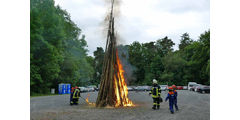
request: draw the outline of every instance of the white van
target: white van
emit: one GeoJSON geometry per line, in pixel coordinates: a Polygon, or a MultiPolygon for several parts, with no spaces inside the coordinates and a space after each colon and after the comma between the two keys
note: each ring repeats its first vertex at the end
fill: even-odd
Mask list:
{"type": "Polygon", "coordinates": [[[189,82],[188,85],[188,90],[191,90],[195,84],[196,85],[198,84],[196,82],[189,82]]]}

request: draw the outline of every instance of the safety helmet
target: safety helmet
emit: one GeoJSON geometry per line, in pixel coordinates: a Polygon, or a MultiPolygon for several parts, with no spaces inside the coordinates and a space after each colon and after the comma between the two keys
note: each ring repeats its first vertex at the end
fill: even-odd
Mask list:
{"type": "Polygon", "coordinates": [[[155,79],[153,79],[153,83],[156,84],[157,84],[157,80],[155,79]]]}
{"type": "Polygon", "coordinates": [[[75,86],[75,90],[76,89],[79,87],[75,86]]]}
{"type": "Polygon", "coordinates": [[[175,89],[177,88],[176,85],[172,85],[172,88],[175,89]]]}
{"type": "Polygon", "coordinates": [[[167,89],[172,90],[173,90],[173,87],[170,87],[167,89]]]}

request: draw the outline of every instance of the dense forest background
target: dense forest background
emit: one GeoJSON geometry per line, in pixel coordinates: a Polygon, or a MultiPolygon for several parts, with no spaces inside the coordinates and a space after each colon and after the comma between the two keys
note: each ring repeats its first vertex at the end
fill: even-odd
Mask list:
{"type": "MultiPolygon", "coordinates": [[[[94,57],[88,56],[87,43],[85,39],[85,35],[81,34],[81,30],[71,19],[69,13],[58,6],[54,6],[54,0],[31,0],[30,3],[30,69],[30,91],[31,95],[38,93],[46,94],[50,92],[50,88],[54,88],[57,89],[59,83],[69,83],[73,86],[78,85],[76,86],[98,85],[100,82],[102,66],[104,54],[104,49],[101,47],[97,47],[97,49],[94,53],[94,57]]],[[[151,42],[145,43],[140,43],[136,41],[129,45],[118,45],[119,56],[125,70],[125,75],[128,85],[151,85],[152,79],[154,78],[158,80],[160,84],[166,84],[187,85],[187,82],[192,81],[203,84],[210,85],[210,30],[206,30],[200,35],[198,40],[191,39],[188,33],[183,33],[180,37],[180,43],[178,46],[179,49],[174,51],[173,46],[176,44],[167,36],[151,42]]]]}

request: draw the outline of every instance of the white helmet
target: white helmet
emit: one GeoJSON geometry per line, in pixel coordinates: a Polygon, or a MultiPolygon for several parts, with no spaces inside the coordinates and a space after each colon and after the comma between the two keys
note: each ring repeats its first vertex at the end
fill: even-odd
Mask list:
{"type": "Polygon", "coordinates": [[[155,79],[153,79],[153,83],[156,84],[157,84],[157,80],[155,79]]]}

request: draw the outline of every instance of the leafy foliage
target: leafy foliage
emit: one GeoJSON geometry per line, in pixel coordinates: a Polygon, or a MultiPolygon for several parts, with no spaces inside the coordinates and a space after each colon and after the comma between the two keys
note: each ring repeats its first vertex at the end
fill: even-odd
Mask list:
{"type": "Polygon", "coordinates": [[[30,70],[31,74],[30,78],[31,94],[36,93],[48,93],[50,90],[50,88],[57,88],[58,83],[69,83],[73,85],[73,86],[78,85],[87,84],[92,78],[94,72],[93,68],[88,60],[86,48],[87,44],[85,40],[85,36],[81,34],[81,29],[77,27],[75,23],[71,21],[70,16],[65,10],[63,10],[58,6],[54,6],[54,0],[31,0],[30,17],[30,53],[31,57],[30,70]]]}
{"type": "Polygon", "coordinates": [[[146,84],[150,85],[154,78],[158,80],[162,84],[169,84],[186,85],[187,82],[194,81],[198,83],[210,85],[210,31],[206,31],[206,32],[200,35],[199,40],[195,41],[191,39],[188,33],[184,33],[181,37],[179,46],[179,50],[173,51],[173,46],[175,43],[170,39],[167,36],[161,39],[159,39],[155,42],[144,43],[134,42],[130,45],[129,50],[129,60],[132,65],[136,66],[137,69],[134,72],[137,77],[136,82],[131,84],[146,84]]]}

